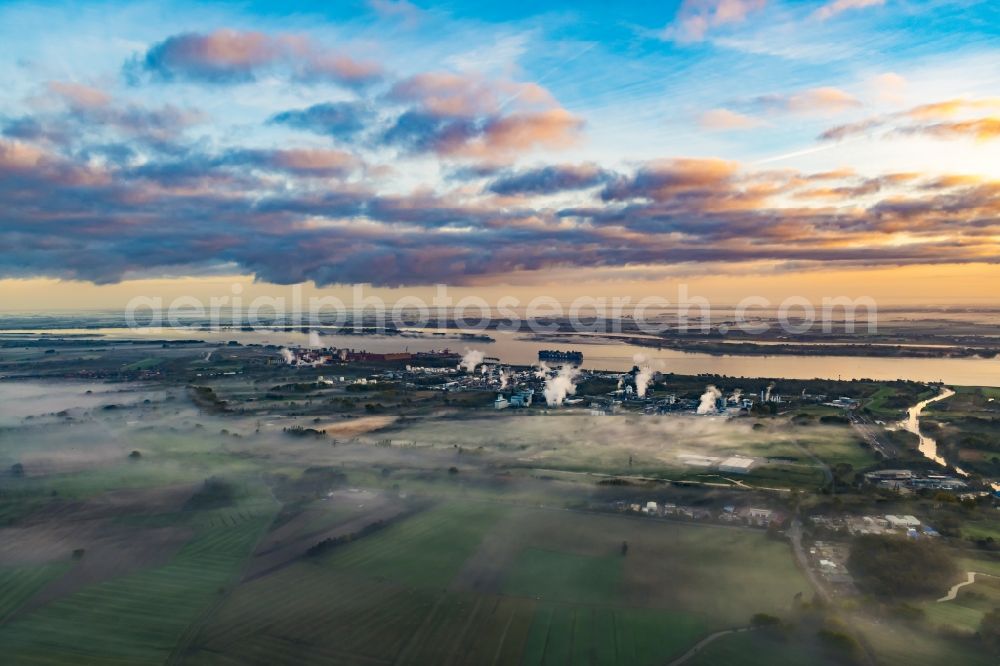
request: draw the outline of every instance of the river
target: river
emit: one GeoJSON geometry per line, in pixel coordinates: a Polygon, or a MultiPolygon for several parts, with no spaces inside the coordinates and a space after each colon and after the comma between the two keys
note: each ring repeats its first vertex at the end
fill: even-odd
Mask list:
{"type": "MultiPolygon", "coordinates": [[[[955,395],[955,391],[944,386],[938,395],[923,401],[909,408],[907,412],[907,419],[899,423],[902,428],[916,435],[919,439],[918,449],[927,458],[942,466],[947,468],[949,464],[943,457],[938,454],[936,441],[932,438],[926,436],[921,432],[920,423],[920,417],[924,409],[930,404],[947,399],[955,395]]],[[[1000,482],[994,480],[986,479],[994,491],[1000,491],[1000,482]]],[[[969,476],[968,472],[956,466],[950,465],[960,476],[969,476]]]]}
{"type": "MultiPolygon", "coordinates": [[[[658,371],[692,375],[707,373],[740,377],[802,379],[870,379],[884,381],[903,379],[928,383],[939,382],[951,385],[1000,387],[1000,359],[960,358],[914,358],[814,355],[716,355],[638,346],[603,338],[575,335],[563,341],[537,340],[526,334],[497,331],[488,331],[494,342],[457,339],[453,331],[446,335],[434,335],[427,331],[413,331],[412,336],[346,335],[333,333],[321,335],[323,346],[363,349],[374,352],[399,351],[426,351],[448,347],[459,352],[471,347],[510,364],[527,365],[537,363],[540,349],[579,350],[584,353],[584,367],[622,372],[631,369],[637,355],[646,358],[658,371]]],[[[154,330],[119,328],[78,329],[8,330],[4,334],[92,335],[107,338],[198,339],[221,342],[232,340],[245,344],[255,343],[288,346],[309,346],[310,335],[299,331],[264,330],[169,328],[154,330]]]]}
{"type": "MultiPolygon", "coordinates": [[[[949,465],[943,457],[938,455],[936,441],[922,433],[920,427],[920,416],[925,408],[932,403],[947,399],[955,395],[955,391],[945,386],[938,395],[923,401],[908,409],[906,419],[900,423],[901,427],[917,436],[919,440],[918,449],[926,457],[943,466],[949,465]]],[[[964,476],[969,475],[961,469],[955,469],[964,476]]]]}

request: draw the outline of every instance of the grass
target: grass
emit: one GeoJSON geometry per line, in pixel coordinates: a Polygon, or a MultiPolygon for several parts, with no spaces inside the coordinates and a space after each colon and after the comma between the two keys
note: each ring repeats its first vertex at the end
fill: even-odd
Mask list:
{"type": "Polygon", "coordinates": [[[905,664],[909,666],[939,666],[943,664],[961,664],[965,666],[996,666],[996,657],[990,655],[976,639],[951,639],[928,630],[921,624],[910,625],[899,623],[875,622],[859,622],[854,624],[871,644],[880,664],[905,664]]]}
{"type": "Polygon", "coordinates": [[[602,664],[659,664],[670,658],[681,655],[692,642],[692,638],[704,632],[704,625],[695,617],[681,612],[659,611],[644,609],[620,609],[547,605],[538,608],[526,644],[522,663],[528,665],[569,664],[597,663],[602,664]]]}
{"type": "Polygon", "coordinates": [[[682,653],[703,636],[719,628],[746,624],[754,612],[782,613],[790,607],[794,594],[810,590],[793,564],[787,544],[767,539],[760,531],[692,526],[612,516],[498,506],[482,502],[447,502],[341,547],[323,558],[306,558],[274,573],[239,585],[202,629],[185,661],[191,664],[269,664],[348,663],[452,664],[471,663],[520,664],[582,663],[659,664],[682,653]],[[622,540],[630,542],[627,556],[620,553],[622,540]]]}
{"type": "Polygon", "coordinates": [[[527,548],[521,552],[514,562],[503,588],[504,593],[515,596],[536,597],[543,600],[588,604],[604,603],[617,597],[623,566],[624,558],[620,555],[610,555],[598,557],[532,548],[527,548]]]}
{"type": "Polygon", "coordinates": [[[845,437],[841,440],[833,439],[805,439],[800,443],[804,448],[827,464],[831,468],[840,463],[850,464],[856,471],[873,465],[878,460],[870,448],[859,446],[860,440],[851,433],[845,433],[845,437]]]}
{"type": "Polygon", "coordinates": [[[131,371],[146,370],[161,365],[164,361],[164,359],[153,357],[149,357],[124,366],[123,370],[131,371]]]}
{"type": "Polygon", "coordinates": [[[185,664],[229,664],[389,663],[414,664],[484,663],[520,664],[522,649],[535,609],[532,601],[486,596],[456,594],[424,588],[418,589],[306,562],[240,587],[203,629],[195,649],[185,660],[185,664]]]}
{"type": "Polygon", "coordinates": [[[272,520],[274,506],[256,506],[256,512],[237,508],[206,512],[195,537],[167,565],[141,571],[93,585],[43,606],[0,627],[0,641],[9,664],[160,664],[164,662],[189,626],[207,608],[218,600],[221,591],[229,584],[265,528],[272,520]]]}
{"type": "Polygon", "coordinates": [[[419,587],[443,587],[449,583],[461,565],[476,549],[484,535],[503,513],[502,508],[482,503],[458,504],[449,503],[440,505],[419,515],[393,524],[361,540],[340,549],[324,560],[325,565],[335,569],[349,569],[363,571],[366,575],[385,577],[402,583],[419,587]]]}
{"type": "Polygon", "coordinates": [[[56,563],[33,566],[0,567],[0,624],[4,621],[26,601],[47,584],[65,573],[70,567],[70,563],[56,563]]]}
{"type": "Polygon", "coordinates": [[[831,664],[836,662],[827,658],[814,642],[803,640],[799,637],[778,638],[759,631],[753,631],[725,635],[708,644],[686,663],[690,666],[715,666],[723,663],[729,666],[771,666],[775,664],[831,664]]]}
{"type": "MultiPolygon", "coordinates": [[[[935,626],[944,625],[969,634],[976,632],[985,613],[1000,606],[1000,578],[979,576],[974,583],[960,588],[956,599],[945,602],[929,602],[923,606],[928,623],[935,626]]],[[[963,560],[963,570],[982,571],[988,572],[988,568],[975,561],[963,560]]]]}

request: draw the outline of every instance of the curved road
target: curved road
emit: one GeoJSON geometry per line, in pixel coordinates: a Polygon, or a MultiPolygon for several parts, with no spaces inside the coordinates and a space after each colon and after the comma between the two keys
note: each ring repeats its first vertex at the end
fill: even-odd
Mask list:
{"type": "Polygon", "coordinates": [[[963,587],[974,583],[977,575],[981,576],[998,577],[994,575],[982,572],[969,571],[967,574],[967,580],[951,587],[947,595],[937,600],[938,603],[950,601],[956,599],[959,589],[963,587]]]}
{"type": "Polygon", "coordinates": [[[668,666],[677,666],[685,662],[697,654],[707,645],[721,637],[732,634],[752,631],[754,627],[742,627],[732,629],[722,630],[709,635],[697,643],[687,652],[678,658],[668,663],[668,666]]]}

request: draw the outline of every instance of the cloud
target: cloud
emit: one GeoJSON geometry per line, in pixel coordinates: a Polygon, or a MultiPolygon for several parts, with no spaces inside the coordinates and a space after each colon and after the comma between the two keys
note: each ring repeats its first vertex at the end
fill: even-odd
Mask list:
{"type": "Polygon", "coordinates": [[[550,108],[556,106],[555,100],[547,90],[535,83],[503,80],[490,80],[475,74],[460,74],[448,72],[431,72],[413,76],[395,83],[386,95],[393,101],[417,103],[425,112],[441,117],[470,117],[500,113],[505,107],[526,108],[550,108]]]}
{"type": "MultiPolygon", "coordinates": [[[[481,283],[546,269],[619,271],[712,270],[712,266],[769,263],[775,270],[813,266],[878,266],[997,260],[996,237],[1000,236],[1000,182],[950,173],[929,178],[909,172],[860,175],[848,169],[810,173],[750,169],[730,160],[689,157],[649,161],[615,172],[596,164],[540,164],[530,168],[474,169],[477,179],[488,178],[484,191],[467,183],[451,189],[382,190],[380,181],[357,178],[366,164],[353,151],[311,147],[215,147],[198,142],[144,155],[142,160],[90,160],[87,152],[114,148],[105,142],[85,144],[68,153],[43,142],[0,139],[0,242],[19,251],[0,255],[0,276],[48,276],[108,283],[135,275],[187,274],[239,270],[278,284],[312,280],[320,284],[364,282],[382,286],[481,283]],[[575,191],[573,206],[559,207],[548,194],[575,191]]],[[[500,111],[490,106],[474,108],[475,116],[429,116],[469,127],[454,149],[488,155],[504,146],[534,145],[540,130],[519,125],[524,118],[561,109],[500,111]]],[[[938,117],[937,123],[962,123],[963,108],[940,104],[913,108],[914,118],[938,117]]],[[[117,108],[114,98],[96,109],[117,108]]]]}
{"type": "Polygon", "coordinates": [[[533,194],[540,195],[591,188],[606,182],[613,174],[593,164],[583,164],[581,165],[554,165],[503,174],[488,185],[488,191],[501,195],[516,195],[533,194]]]}
{"type": "Polygon", "coordinates": [[[3,136],[57,145],[68,149],[91,141],[98,136],[108,139],[127,139],[164,148],[188,129],[207,121],[207,117],[200,111],[167,104],[155,108],[133,103],[121,103],[102,90],[77,83],[55,81],[48,83],[49,99],[61,106],[61,110],[10,119],[3,126],[3,136]]]}
{"type": "Polygon", "coordinates": [[[350,86],[364,85],[379,79],[382,74],[381,66],[375,63],[356,60],[345,54],[319,47],[306,36],[288,34],[270,35],[259,32],[244,32],[228,29],[220,29],[210,33],[184,33],[172,36],[150,47],[144,55],[138,56],[126,65],[126,72],[134,82],[144,74],[160,80],[169,81],[176,79],[225,84],[252,82],[266,72],[282,71],[295,80],[306,82],[331,81],[350,86]]]}
{"type": "Polygon", "coordinates": [[[637,199],[648,199],[659,201],[671,199],[684,192],[713,191],[729,182],[735,175],[738,169],[738,163],[719,159],[703,159],[682,158],[648,163],[631,176],[620,177],[606,186],[602,193],[602,198],[606,201],[637,199]]]}
{"type": "Polygon", "coordinates": [[[583,121],[558,105],[550,93],[538,84],[484,78],[478,75],[434,72],[411,77],[395,83],[385,96],[386,100],[407,106],[382,133],[382,142],[410,152],[429,152],[456,158],[475,158],[493,162],[508,159],[511,155],[539,148],[559,149],[572,145],[579,139],[583,121]]]}
{"type": "Polygon", "coordinates": [[[378,15],[384,18],[398,20],[408,27],[412,27],[420,23],[426,12],[407,0],[369,0],[368,4],[378,15]]]}
{"type": "Polygon", "coordinates": [[[1000,118],[981,118],[974,120],[930,123],[922,125],[913,125],[897,129],[897,133],[911,135],[924,135],[939,138],[973,138],[983,141],[1000,138],[1000,118]]]}
{"type": "Polygon", "coordinates": [[[717,108],[704,112],[698,119],[700,126],[708,130],[715,131],[729,131],[755,128],[760,126],[764,123],[759,119],[723,108],[717,108]]]}
{"type": "Polygon", "coordinates": [[[302,109],[294,109],[281,112],[272,116],[269,122],[336,138],[350,138],[363,130],[367,122],[374,114],[373,110],[364,102],[328,102],[316,104],[302,109]]]}
{"type": "Polygon", "coordinates": [[[834,0],[822,6],[813,12],[813,17],[819,20],[827,20],[836,16],[845,11],[880,6],[884,5],[885,0],[834,0]]]}
{"type": "Polygon", "coordinates": [[[789,94],[777,94],[765,95],[754,98],[753,103],[761,108],[797,114],[811,114],[815,115],[834,114],[861,107],[862,103],[854,96],[836,87],[817,87],[789,94]]]}
{"type": "Polygon", "coordinates": [[[767,5],[767,0],[683,0],[673,21],[660,33],[663,39],[680,43],[690,43],[703,41],[711,29],[721,26],[741,23],[752,13],[762,10],[767,5]]]}
{"type": "Polygon", "coordinates": [[[876,76],[871,79],[870,84],[879,100],[886,103],[897,104],[903,100],[907,82],[905,78],[894,72],[887,72],[876,76]]]}
{"type": "Polygon", "coordinates": [[[355,155],[344,151],[324,149],[277,149],[273,150],[240,150],[228,152],[218,163],[233,165],[242,165],[292,173],[303,176],[344,176],[360,166],[361,162],[355,155]]]}
{"type": "Polygon", "coordinates": [[[69,102],[71,106],[79,108],[98,108],[108,106],[111,101],[110,95],[100,89],[73,82],[52,81],[48,85],[49,90],[69,102]]]}
{"type": "Polygon", "coordinates": [[[980,140],[990,140],[1000,136],[1000,115],[993,115],[1000,111],[1000,98],[990,97],[986,98],[958,98],[920,105],[903,111],[869,118],[854,123],[844,124],[827,129],[819,136],[819,140],[836,141],[859,135],[880,133],[884,137],[904,135],[922,135],[940,138],[974,138],[980,140]],[[991,114],[986,116],[977,115],[985,112],[991,114]]]}

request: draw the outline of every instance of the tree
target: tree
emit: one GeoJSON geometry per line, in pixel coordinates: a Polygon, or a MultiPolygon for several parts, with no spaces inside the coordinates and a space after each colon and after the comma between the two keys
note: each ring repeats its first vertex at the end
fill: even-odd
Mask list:
{"type": "Polygon", "coordinates": [[[751,618],[751,625],[755,627],[763,627],[779,625],[782,621],[776,616],[765,613],[756,613],[751,618]]]}
{"type": "Polygon", "coordinates": [[[16,463],[11,466],[10,471],[12,476],[19,477],[24,477],[24,468],[22,463],[16,463]]]}
{"type": "Polygon", "coordinates": [[[629,548],[627,541],[623,541],[621,545],[621,553],[624,557],[627,553],[629,548]]]}
{"type": "Polygon", "coordinates": [[[979,636],[987,645],[992,651],[1000,653],[1000,608],[995,608],[983,615],[979,628],[979,636]]]}
{"type": "Polygon", "coordinates": [[[877,596],[898,598],[941,594],[954,582],[958,569],[948,552],[942,545],[928,539],[912,540],[904,537],[877,535],[862,535],[855,539],[847,562],[847,566],[859,588],[877,596]]]}

